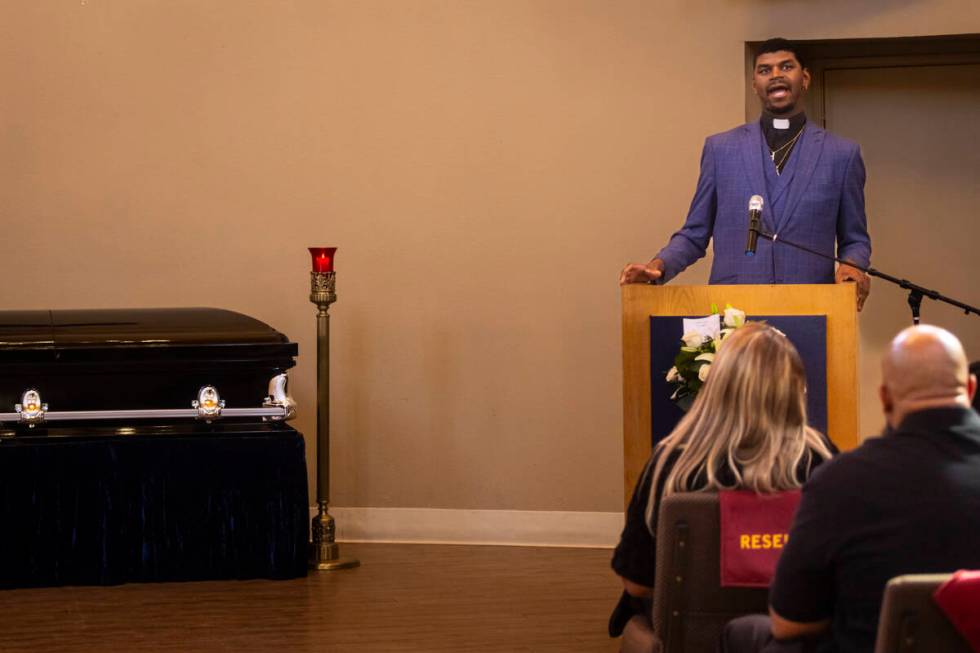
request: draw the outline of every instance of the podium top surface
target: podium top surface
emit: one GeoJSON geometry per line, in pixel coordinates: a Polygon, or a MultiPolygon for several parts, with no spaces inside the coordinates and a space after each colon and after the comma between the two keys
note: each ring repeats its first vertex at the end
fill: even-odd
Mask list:
{"type": "Polygon", "coordinates": [[[728,303],[740,309],[769,314],[798,315],[833,312],[847,310],[856,315],[856,288],[854,284],[841,284],[695,285],[688,286],[676,285],[629,284],[621,288],[624,307],[636,304],[656,310],[660,315],[685,315],[710,313],[711,304],[716,304],[720,310],[728,303]]]}

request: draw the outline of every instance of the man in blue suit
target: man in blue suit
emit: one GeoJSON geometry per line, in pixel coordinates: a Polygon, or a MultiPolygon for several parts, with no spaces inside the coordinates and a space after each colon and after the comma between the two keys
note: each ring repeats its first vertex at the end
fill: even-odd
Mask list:
{"type": "Polygon", "coordinates": [[[763,229],[782,238],[865,267],[869,265],[871,250],[864,204],[865,170],[858,145],[828,132],[806,120],[802,98],[811,81],[798,47],[784,39],[772,39],[760,45],[755,58],[752,86],[763,104],[761,120],[707,138],[702,152],[700,176],[685,225],[671,237],[667,245],[647,264],[630,263],[621,272],[620,283],[666,282],[705,255],[709,240],[713,240],[714,258],[709,280],[710,284],[786,284],[854,282],[858,285],[858,310],[862,307],[871,286],[867,275],[848,264],[835,267],[833,262],[777,242],[760,239],[754,257],[744,255],[749,225],[748,204],[754,194],[765,199],[761,217],[763,229]]]}

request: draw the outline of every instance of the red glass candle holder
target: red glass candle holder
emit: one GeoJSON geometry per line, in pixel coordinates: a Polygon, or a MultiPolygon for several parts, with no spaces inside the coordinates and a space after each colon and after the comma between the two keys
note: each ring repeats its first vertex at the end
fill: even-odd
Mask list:
{"type": "Polygon", "coordinates": [[[310,247],[309,250],[312,260],[312,269],[314,272],[325,273],[334,271],[334,258],[337,247],[310,247]]]}

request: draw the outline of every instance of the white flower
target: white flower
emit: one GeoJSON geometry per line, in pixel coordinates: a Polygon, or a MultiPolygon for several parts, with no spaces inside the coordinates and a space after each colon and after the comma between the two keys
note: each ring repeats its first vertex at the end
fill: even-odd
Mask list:
{"type": "Polygon", "coordinates": [[[695,361],[701,360],[708,361],[709,363],[713,362],[715,355],[712,353],[702,353],[695,357],[695,361]]]}
{"type": "Polygon", "coordinates": [[[738,328],[744,325],[746,316],[744,311],[728,306],[724,312],[724,326],[732,328],[738,328]]]}
{"type": "Polygon", "coordinates": [[[673,366],[668,372],[666,376],[666,382],[677,382],[680,378],[677,367],[673,366]]]}
{"type": "Polygon", "coordinates": [[[711,364],[709,363],[700,367],[698,374],[699,379],[703,382],[707,380],[710,370],[711,364]]]}
{"type": "Polygon", "coordinates": [[[705,338],[701,333],[694,332],[683,334],[682,339],[686,346],[693,349],[696,349],[704,343],[705,338]]]}

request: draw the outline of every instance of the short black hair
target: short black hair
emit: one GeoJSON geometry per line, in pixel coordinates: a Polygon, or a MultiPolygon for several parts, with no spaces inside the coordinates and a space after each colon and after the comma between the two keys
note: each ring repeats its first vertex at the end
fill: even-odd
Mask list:
{"type": "Polygon", "coordinates": [[[764,54],[782,51],[787,51],[793,54],[802,68],[807,68],[807,63],[799,45],[784,38],[776,37],[778,38],[772,38],[762,43],[756,48],[753,65],[755,64],[760,56],[764,54]]]}

